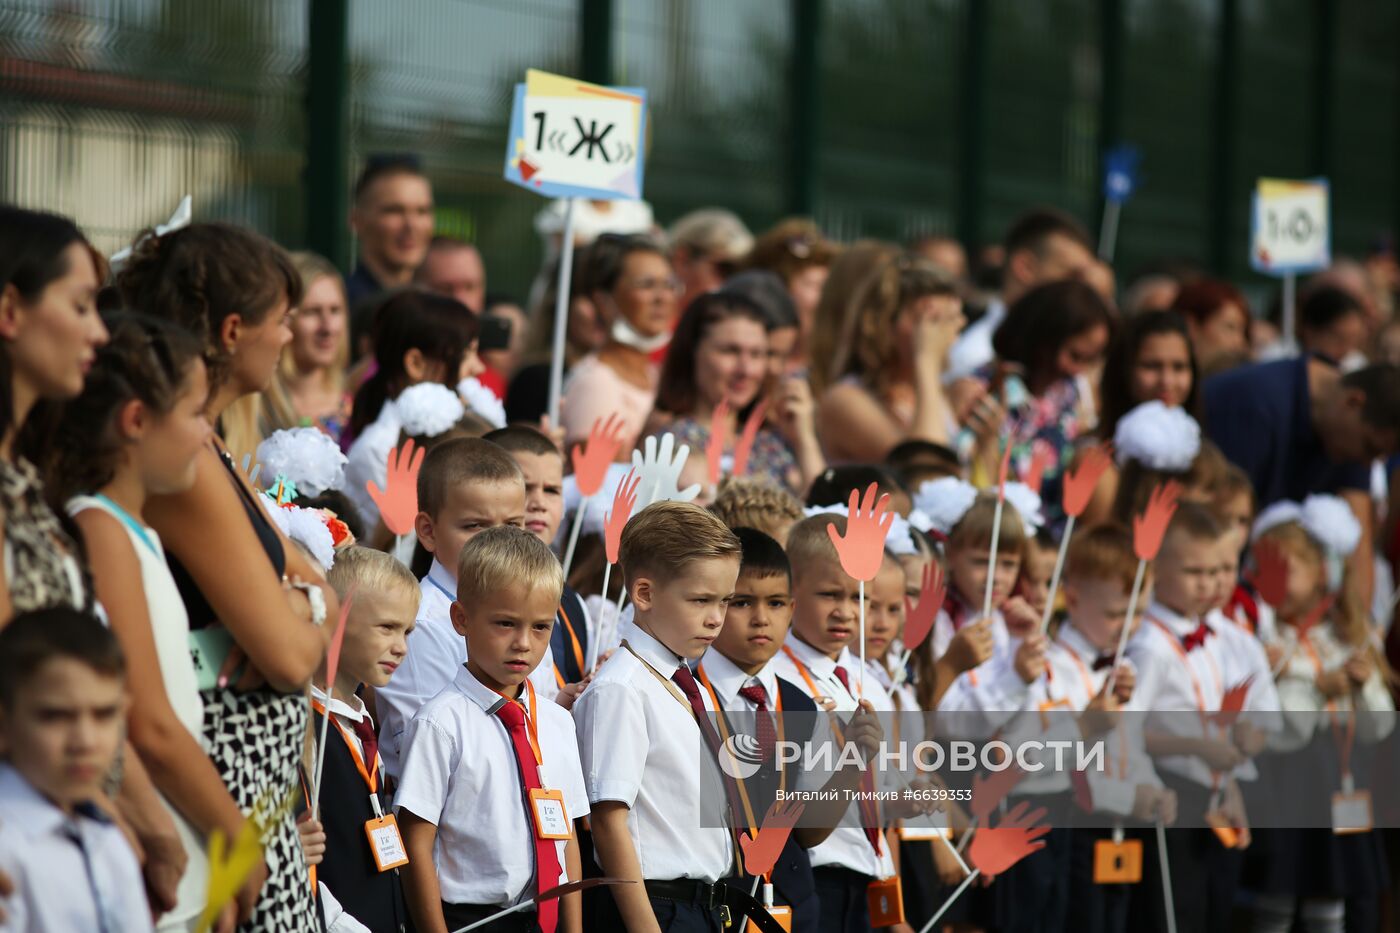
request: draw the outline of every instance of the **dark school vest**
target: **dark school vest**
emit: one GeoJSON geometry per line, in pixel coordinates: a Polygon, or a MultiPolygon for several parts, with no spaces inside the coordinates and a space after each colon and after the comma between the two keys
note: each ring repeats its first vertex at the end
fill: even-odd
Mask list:
{"type": "Polygon", "coordinates": [[[571,588],[565,585],[560,603],[560,610],[551,637],[551,653],[556,668],[564,678],[566,683],[577,683],[583,679],[583,673],[578,662],[564,617],[568,619],[578,640],[580,649],[586,662],[589,646],[589,636],[585,622],[586,615],[581,597],[571,588]]]}

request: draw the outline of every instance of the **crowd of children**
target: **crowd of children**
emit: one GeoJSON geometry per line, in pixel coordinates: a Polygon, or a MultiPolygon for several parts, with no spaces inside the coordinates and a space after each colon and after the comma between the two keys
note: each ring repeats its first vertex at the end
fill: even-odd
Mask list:
{"type": "MultiPolygon", "coordinates": [[[[1382,649],[1388,618],[1373,617],[1374,515],[1358,514],[1336,422],[1356,428],[1368,461],[1397,446],[1400,372],[1379,366],[1340,376],[1315,360],[1261,365],[1261,387],[1230,373],[1236,395],[1288,384],[1303,400],[1243,455],[1237,437],[1201,436],[1192,330],[1170,311],[1146,311],[1125,324],[1084,284],[1013,301],[1006,325],[1041,334],[1063,312],[1062,345],[978,369],[945,399],[935,387],[962,317],[955,293],[936,274],[882,254],[869,281],[912,291],[891,319],[920,352],[941,354],[873,433],[839,448],[888,447],[879,463],[827,467],[804,451],[805,501],[720,438],[692,451],[664,433],[608,450],[603,429],[565,451],[548,424],[509,423],[479,396],[478,317],[452,299],[408,289],[378,305],[348,427],[348,456],[321,425],[279,431],[244,462],[225,443],[241,405],[268,389],[307,284],[282,249],[246,230],[209,223],[142,239],[115,273],[61,217],[0,208],[0,506],[5,510],[4,586],[0,596],[0,930],[522,931],[821,931],[1125,933],[1130,930],[1374,931],[1396,922],[1388,864],[1395,676],[1382,649]],[[1102,768],[993,768],[921,770],[876,766],[890,746],[932,742],[1043,748],[1048,738],[1104,748],[1102,768]],[[996,872],[984,854],[1015,814],[1033,808],[1048,833],[996,872]],[[871,485],[892,510],[859,577],[848,556],[872,519],[855,504],[871,485]],[[784,753],[790,745],[839,749],[827,767],[784,753]],[[1316,481],[1305,489],[1283,461],[1295,453],[1316,481]],[[894,444],[903,405],[919,428],[894,444]],[[1108,350],[1101,387],[1085,376],[1108,350]]],[[[727,379],[725,333],[769,319],[736,292],[692,340],[694,381],[727,379]]],[[[812,402],[785,348],[770,348],[773,436],[811,435],[812,402]]],[[[825,428],[877,403],[853,362],[825,428]]],[[[744,416],[758,432],[757,367],[744,367],[744,416]]],[[[906,347],[871,355],[897,370],[906,347]]],[[[850,332],[879,336],[857,308],[850,332]]],[[[1076,238],[1046,221],[1042,240],[1076,238]]]]}

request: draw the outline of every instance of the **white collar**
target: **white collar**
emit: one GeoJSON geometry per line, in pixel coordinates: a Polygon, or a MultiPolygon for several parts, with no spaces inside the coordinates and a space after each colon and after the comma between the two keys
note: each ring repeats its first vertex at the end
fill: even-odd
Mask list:
{"type": "Polygon", "coordinates": [[[1091,665],[1097,660],[1101,652],[1092,645],[1073,623],[1071,619],[1059,628],[1058,639],[1063,648],[1071,652],[1084,662],[1091,665]]]}
{"type": "Polygon", "coordinates": [[[841,657],[834,660],[802,640],[799,636],[794,634],[785,641],[785,646],[789,647],[798,660],[814,674],[823,678],[833,677],[833,672],[838,663],[846,658],[848,654],[844,648],[841,657]]]}
{"type": "MultiPolygon", "coordinates": [[[[467,697],[487,715],[494,715],[497,709],[510,700],[481,682],[467,667],[464,662],[458,669],[453,682],[459,691],[467,697]]],[[[517,699],[526,709],[527,713],[533,716],[536,712],[529,704],[528,681],[521,684],[521,690],[517,699]]]]}
{"type": "Polygon", "coordinates": [[[686,661],[650,634],[637,625],[635,620],[623,624],[622,636],[636,655],[649,664],[664,676],[669,677],[677,671],[686,661]]]}
{"type": "Polygon", "coordinates": [[[750,675],[741,670],[729,659],[711,647],[702,658],[701,666],[724,707],[729,708],[734,700],[739,699],[739,689],[754,684],[762,686],[768,695],[768,707],[773,708],[778,688],[776,674],[770,661],[755,675],[750,675]]]}
{"type": "Polygon", "coordinates": [[[11,824],[29,838],[52,834],[83,819],[105,824],[109,821],[91,804],[84,805],[71,817],[36,789],[9,763],[0,763],[0,801],[13,817],[11,824]]]}
{"type": "Polygon", "coordinates": [[[355,723],[363,721],[369,714],[363,699],[356,695],[352,695],[354,703],[348,703],[334,696],[328,697],[325,691],[313,684],[311,690],[313,699],[319,702],[337,716],[355,723]]]}
{"type": "Polygon", "coordinates": [[[1200,620],[1188,618],[1154,600],[1149,606],[1147,612],[1149,616],[1165,625],[1176,637],[1181,638],[1189,634],[1199,626],[1200,620]]]}
{"type": "Polygon", "coordinates": [[[435,557],[424,579],[431,586],[451,601],[455,601],[455,596],[457,589],[457,582],[448,571],[435,557]]]}

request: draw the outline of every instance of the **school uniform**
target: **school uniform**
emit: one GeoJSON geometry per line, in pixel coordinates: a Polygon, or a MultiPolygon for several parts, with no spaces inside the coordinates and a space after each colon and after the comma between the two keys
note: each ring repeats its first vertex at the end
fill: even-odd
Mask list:
{"type": "MultiPolygon", "coordinates": [[[[1022,708],[1027,701],[1029,687],[1015,670],[1015,655],[1021,639],[1012,639],[1000,610],[994,610],[990,622],[993,639],[993,653],[980,665],[959,675],[944,693],[938,704],[938,712],[952,714],[946,718],[956,735],[990,736],[1011,713],[1022,708]]],[[[955,597],[948,600],[935,621],[935,631],[940,636],[934,646],[936,658],[943,656],[956,631],[972,621],[975,614],[959,599],[955,597]]]]}
{"type": "MultiPolygon", "coordinates": [[[[1147,714],[1145,728],[1150,732],[1186,737],[1222,739],[1227,737],[1218,725],[1205,720],[1220,709],[1225,693],[1231,685],[1225,678],[1232,669],[1226,656],[1231,646],[1208,621],[1188,618],[1154,601],[1147,609],[1144,620],[1130,640],[1127,653],[1142,673],[1138,686],[1147,714]]],[[[1178,828],[1166,834],[1177,925],[1181,930],[1227,931],[1241,869],[1237,851],[1225,848],[1212,830],[1178,828]]],[[[1167,755],[1156,757],[1154,765],[1165,786],[1176,792],[1180,823],[1197,824],[1214,805],[1228,775],[1214,775],[1202,760],[1194,756],[1167,755]]],[[[1165,930],[1164,910],[1160,886],[1147,885],[1133,901],[1131,922],[1134,928],[1165,930]]],[[[1144,846],[1144,876],[1160,871],[1155,845],[1144,846]]]]}
{"type": "MultiPolygon", "coordinates": [[[[684,660],[634,622],[621,627],[623,645],[599,669],[573,709],[589,803],[616,801],[628,806],[627,825],[651,903],[663,930],[720,932],[722,917],[716,883],[737,873],[736,847],[727,817],[727,790],[713,754],[706,752],[712,741],[704,730],[713,730],[713,705],[684,660]]],[[[622,929],[614,899],[599,896],[591,929],[622,929]]]]}
{"type": "MultiPolygon", "coordinates": [[[[400,763],[407,729],[419,708],[453,682],[467,658],[466,640],[452,626],[450,608],[456,597],[456,580],[442,564],[435,560],[420,582],[421,597],[413,631],[407,638],[407,654],[387,686],[376,690],[376,708],[380,716],[380,752],[388,778],[398,780],[401,770],[400,763]]],[[[528,677],[539,694],[552,700],[559,691],[550,654],[546,652],[540,664],[528,677]]]]}
{"type": "MultiPolygon", "coordinates": [[[[433,857],[448,927],[453,930],[566,881],[565,840],[544,839],[537,833],[533,789],[560,791],[567,818],[566,831],[589,810],[572,720],[565,710],[522,685],[519,701],[510,701],[486,686],[463,665],[450,685],[422,707],[411,723],[403,759],[402,775],[394,801],[396,811],[407,811],[437,826],[433,857]]],[[[558,901],[543,902],[537,915],[527,911],[499,928],[512,929],[533,922],[550,932],[558,907],[558,901]]]]}
{"type": "Polygon", "coordinates": [[[330,696],[312,685],[313,708],[319,720],[328,704],[332,720],[326,736],[322,777],[318,791],[320,798],[320,817],[326,836],[326,853],[316,871],[317,880],[330,889],[345,912],[375,931],[405,931],[409,922],[398,869],[389,867],[382,870],[374,857],[366,831],[373,821],[380,820],[387,811],[383,788],[383,778],[373,721],[359,696],[349,703],[330,696]]]}
{"type": "Polygon", "coordinates": [[[138,860],[120,830],[91,804],[81,805],[68,815],[28,783],[12,765],[0,762],[0,868],[14,884],[14,893],[2,902],[8,919],[0,922],[0,929],[40,933],[68,933],[99,930],[105,933],[146,933],[153,928],[138,860]]]}
{"type": "MultiPolygon", "coordinates": [[[[707,691],[713,690],[712,701],[717,699],[728,734],[754,734],[763,749],[760,769],[750,778],[741,782],[746,796],[740,802],[747,805],[740,817],[752,836],[756,836],[763,817],[781,789],[809,789],[801,768],[782,769],[777,762],[776,741],[805,742],[812,738],[817,718],[817,704],[796,685],[775,675],[772,661],[755,675],[749,675],[712,647],[703,657],[696,672],[707,691]]],[[[816,933],[820,908],[810,857],[792,833],[770,875],[776,903],[792,908],[793,933],[816,933]]]]}
{"type": "MultiPolygon", "coordinates": [[[[878,806],[849,806],[834,831],[820,844],[809,851],[822,909],[820,929],[823,933],[855,933],[871,929],[867,892],[872,882],[895,876],[893,859],[883,837],[878,806]]],[[[874,677],[866,677],[860,686],[860,662],[846,649],[834,660],[794,636],[788,638],[773,664],[778,675],[801,687],[809,697],[834,698],[838,708],[852,709],[860,697],[869,701],[877,713],[893,713],[893,702],[874,677]]],[[[867,792],[875,789],[869,780],[861,786],[867,792]]]]}
{"type": "Polygon", "coordinates": [[[582,681],[587,673],[587,661],[591,644],[590,633],[593,624],[583,599],[573,588],[565,585],[551,638],[549,657],[552,661],[554,684],[561,690],[565,685],[582,681]]]}

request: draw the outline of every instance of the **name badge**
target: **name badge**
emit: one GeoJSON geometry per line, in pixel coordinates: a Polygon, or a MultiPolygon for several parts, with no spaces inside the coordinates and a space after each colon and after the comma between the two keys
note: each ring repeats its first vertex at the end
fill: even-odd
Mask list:
{"type": "Polygon", "coordinates": [[[1240,836],[1238,829],[1232,825],[1228,817],[1216,809],[1205,814],[1204,819],[1224,847],[1231,850],[1239,846],[1240,836]]]}
{"type": "Polygon", "coordinates": [[[1056,710],[1074,711],[1066,697],[1056,700],[1047,700],[1039,704],[1038,708],[1043,729],[1049,729],[1051,721],[1051,713],[1056,710]]]}
{"type": "Polygon", "coordinates": [[[1093,880],[1094,884],[1135,884],[1141,881],[1143,861],[1143,846],[1140,840],[1135,839],[1118,842],[1110,839],[1097,840],[1094,847],[1093,880]]]}
{"type": "Polygon", "coordinates": [[[568,840],[572,838],[572,827],[568,817],[561,791],[539,788],[529,790],[537,835],[539,839],[558,840],[568,840]]]}
{"type": "Polygon", "coordinates": [[[1364,790],[1334,793],[1332,801],[1332,826],[1334,834],[1343,835],[1370,832],[1373,828],[1372,802],[1370,792],[1364,790]]]}
{"type": "Polygon", "coordinates": [[[867,897],[871,926],[875,928],[887,927],[905,922],[901,881],[898,874],[890,877],[873,881],[867,886],[867,897]]]}
{"type": "MultiPolygon", "coordinates": [[[[791,933],[792,927],[792,912],[791,907],[784,905],[777,905],[764,908],[782,929],[791,933]]],[[[744,933],[760,933],[759,929],[752,919],[746,921],[744,933]]]]}
{"type": "Polygon", "coordinates": [[[409,859],[403,844],[395,816],[390,813],[365,822],[365,829],[369,842],[371,852],[379,872],[387,871],[409,863],[409,859]]]}

